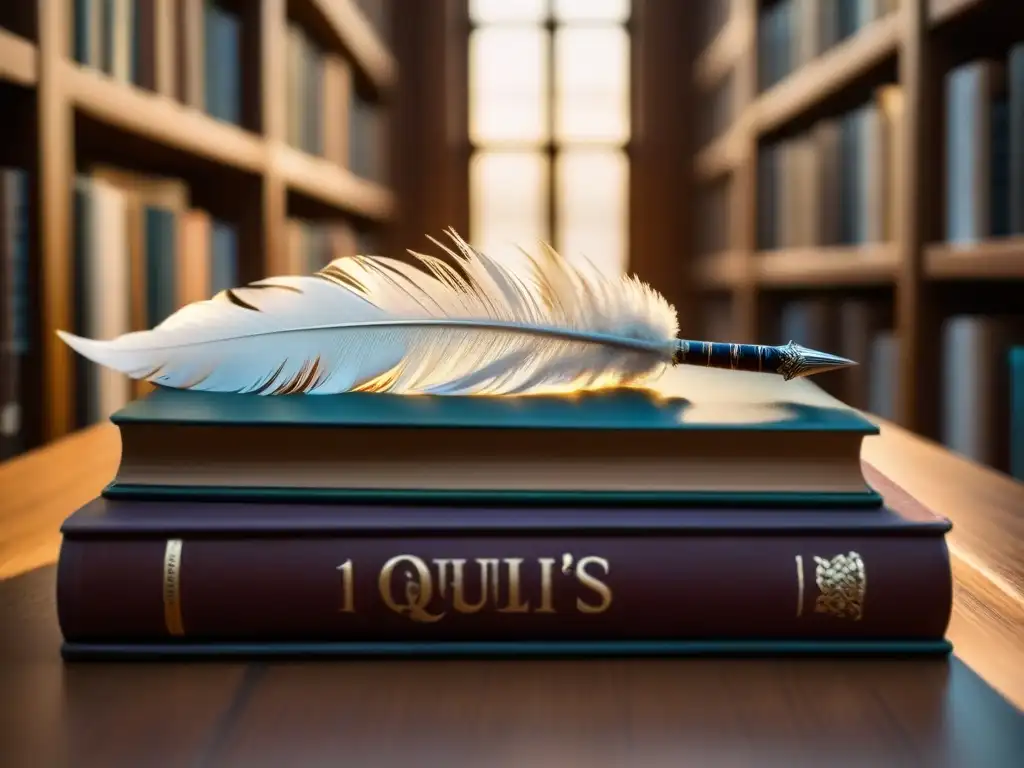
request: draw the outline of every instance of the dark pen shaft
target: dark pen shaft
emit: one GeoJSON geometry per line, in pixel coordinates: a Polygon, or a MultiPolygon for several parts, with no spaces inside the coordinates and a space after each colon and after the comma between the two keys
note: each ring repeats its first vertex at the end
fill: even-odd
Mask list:
{"type": "Polygon", "coordinates": [[[787,345],[779,346],[698,341],[678,339],[672,360],[674,365],[691,365],[711,368],[750,372],[760,372],[778,374],[788,379],[806,376],[855,365],[854,361],[803,347],[791,341],[787,345]]]}

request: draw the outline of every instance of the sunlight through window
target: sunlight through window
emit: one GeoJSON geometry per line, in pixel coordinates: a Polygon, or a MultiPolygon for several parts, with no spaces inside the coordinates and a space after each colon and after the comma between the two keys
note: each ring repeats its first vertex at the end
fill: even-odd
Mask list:
{"type": "Polygon", "coordinates": [[[469,50],[469,135],[472,147],[470,166],[470,237],[477,246],[497,256],[513,257],[518,245],[531,249],[545,239],[572,261],[585,259],[610,275],[627,270],[628,195],[629,167],[625,147],[630,137],[630,42],[626,24],[631,6],[629,0],[470,0],[472,28],[469,50]]]}

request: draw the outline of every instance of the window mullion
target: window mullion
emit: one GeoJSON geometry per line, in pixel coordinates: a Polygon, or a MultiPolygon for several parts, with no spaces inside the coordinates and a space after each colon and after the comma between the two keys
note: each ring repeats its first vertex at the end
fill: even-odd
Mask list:
{"type": "Polygon", "coordinates": [[[547,207],[547,218],[548,240],[554,247],[559,248],[558,225],[558,212],[556,162],[558,152],[556,138],[556,57],[556,37],[555,33],[557,25],[551,5],[549,2],[548,13],[545,23],[549,43],[547,62],[546,93],[548,133],[545,149],[548,172],[547,181],[548,192],[547,207]]]}

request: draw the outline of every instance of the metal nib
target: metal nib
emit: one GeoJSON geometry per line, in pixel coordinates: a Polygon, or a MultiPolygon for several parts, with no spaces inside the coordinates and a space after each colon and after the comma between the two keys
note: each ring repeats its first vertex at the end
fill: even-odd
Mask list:
{"type": "Polygon", "coordinates": [[[778,347],[779,354],[784,360],[777,371],[787,380],[815,375],[856,365],[856,362],[842,357],[804,347],[790,340],[788,344],[778,347]]]}

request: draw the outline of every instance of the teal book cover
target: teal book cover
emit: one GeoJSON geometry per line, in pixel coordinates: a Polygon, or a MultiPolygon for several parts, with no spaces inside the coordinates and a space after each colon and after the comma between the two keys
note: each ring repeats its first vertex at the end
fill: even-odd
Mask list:
{"type": "Polygon", "coordinates": [[[330,395],[285,395],[273,396],[192,391],[159,388],[146,397],[132,402],[111,417],[114,424],[147,424],[316,427],[333,428],[367,427],[580,430],[663,430],[714,431],[845,432],[864,436],[878,434],[878,426],[807,379],[784,381],[779,376],[695,368],[671,370],[646,389],[612,389],[553,395],[504,396],[432,396],[358,392],[330,395]]]}

